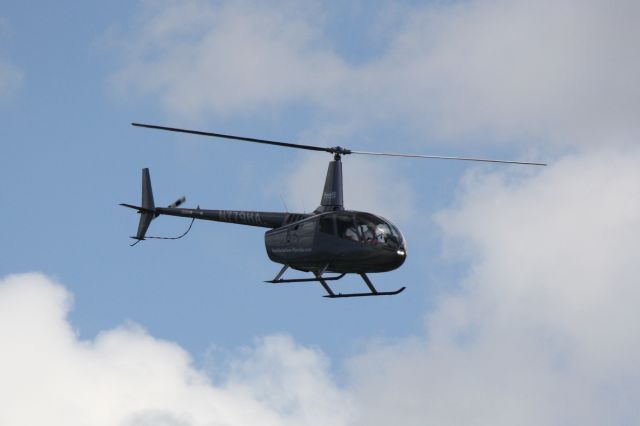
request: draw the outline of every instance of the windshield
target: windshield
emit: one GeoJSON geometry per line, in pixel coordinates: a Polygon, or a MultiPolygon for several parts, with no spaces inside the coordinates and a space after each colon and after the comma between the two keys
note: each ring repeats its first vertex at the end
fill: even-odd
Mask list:
{"type": "Polygon", "coordinates": [[[384,219],[370,214],[362,213],[354,215],[352,214],[341,214],[336,216],[336,225],[338,236],[341,238],[368,244],[380,246],[385,246],[394,249],[399,249],[403,247],[403,239],[401,234],[397,228],[392,224],[384,219]]]}
{"type": "Polygon", "coordinates": [[[384,245],[394,249],[397,249],[401,247],[403,242],[400,232],[389,222],[376,216],[367,214],[358,214],[356,217],[356,223],[363,242],[376,245],[384,245]]]}

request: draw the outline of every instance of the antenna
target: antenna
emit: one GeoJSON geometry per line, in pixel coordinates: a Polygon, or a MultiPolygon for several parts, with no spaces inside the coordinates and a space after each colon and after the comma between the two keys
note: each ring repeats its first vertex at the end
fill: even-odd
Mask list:
{"type": "Polygon", "coordinates": [[[288,214],[289,211],[285,201],[281,194],[279,194],[279,196],[285,208],[285,212],[287,212],[288,214]]]}

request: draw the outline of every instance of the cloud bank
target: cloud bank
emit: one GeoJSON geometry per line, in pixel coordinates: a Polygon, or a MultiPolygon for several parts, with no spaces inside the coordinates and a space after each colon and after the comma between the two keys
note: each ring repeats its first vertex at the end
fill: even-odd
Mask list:
{"type": "Polygon", "coordinates": [[[456,205],[441,213],[439,219],[447,240],[447,254],[464,257],[471,267],[457,291],[443,295],[425,321],[426,335],[398,343],[375,347],[353,359],[353,390],[357,407],[370,407],[361,424],[389,424],[398,418],[402,424],[493,425],[633,424],[638,417],[640,402],[640,327],[638,319],[640,258],[636,247],[640,232],[640,151],[603,152],[566,158],[534,178],[487,174],[469,176],[456,205]]]}
{"type": "Polygon", "coordinates": [[[0,355],[0,397],[3,401],[0,410],[0,424],[7,425],[151,425],[310,425],[345,424],[350,414],[349,401],[330,379],[325,358],[315,351],[298,346],[287,337],[273,336],[261,339],[241,358],[235,359],[222,384],[215,385],[205,373],[194,368],[190,355],[174,343],[155,339],[137,325],[127,325],[103,332],[91,341],[80,341],[66,318],[71,302],[71,295],[60,285],[40,274],[6,276],[0,283],[0,341],[4,342],[0,355]]]}

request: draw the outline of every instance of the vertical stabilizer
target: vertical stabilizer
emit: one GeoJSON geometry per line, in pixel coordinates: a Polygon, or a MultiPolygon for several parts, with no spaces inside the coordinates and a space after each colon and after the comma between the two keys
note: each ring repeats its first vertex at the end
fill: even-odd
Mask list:
{"type": "Polygon", "coordinates": [[[320,205],[316,210],[317,213],[339,210],[343,210],[343,195],[342,172],[342,165],[340,156],[336,155],[335,160],[330,162],[328,168],[323,192],[320,205]]]}
{"type": "Polygon", "coordinates": [[[148,209],[153,210],[155,207],[150,177],[149,170],[147,167],[142,170],[142,207],[148,209]]]}
{"type": "Polygon", "coordinates": [[[151,222],[155,217],[155,207],[149,171],[148,167],[142,170],[142,208],[140,211],[140,220],[136,236],[134,238],[142,241],[145,237],[146,232],[151,222]]]}

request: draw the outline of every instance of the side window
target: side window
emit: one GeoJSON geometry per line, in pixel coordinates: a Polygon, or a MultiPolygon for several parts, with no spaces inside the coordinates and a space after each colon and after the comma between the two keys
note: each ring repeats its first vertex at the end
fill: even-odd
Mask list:
{"type": "Polygon", "coordinates": [[[340,238],[346,239],[354,241],[359,241],[358,233],[353,220],[353,216],[349,215],[337,215],[336,218],[337,233],[340,238]]]}
{"type": "Polygon", "coordinates": [[[319,231],[323,233],[334,235],[335,234],[333,216],[329,215],[326,216],[322,217],[321,217],[319,221],[319,231]]]}
{"type": "Polygon", "coordinates": [[[315,234],[315,230],[316,222],[311,220],[312,221],[307,221],[303,222],[296,227],[298,228],[294,231],[297,237],[297,243],[303,245],[308,245],[313,243],[315,234]]]}

